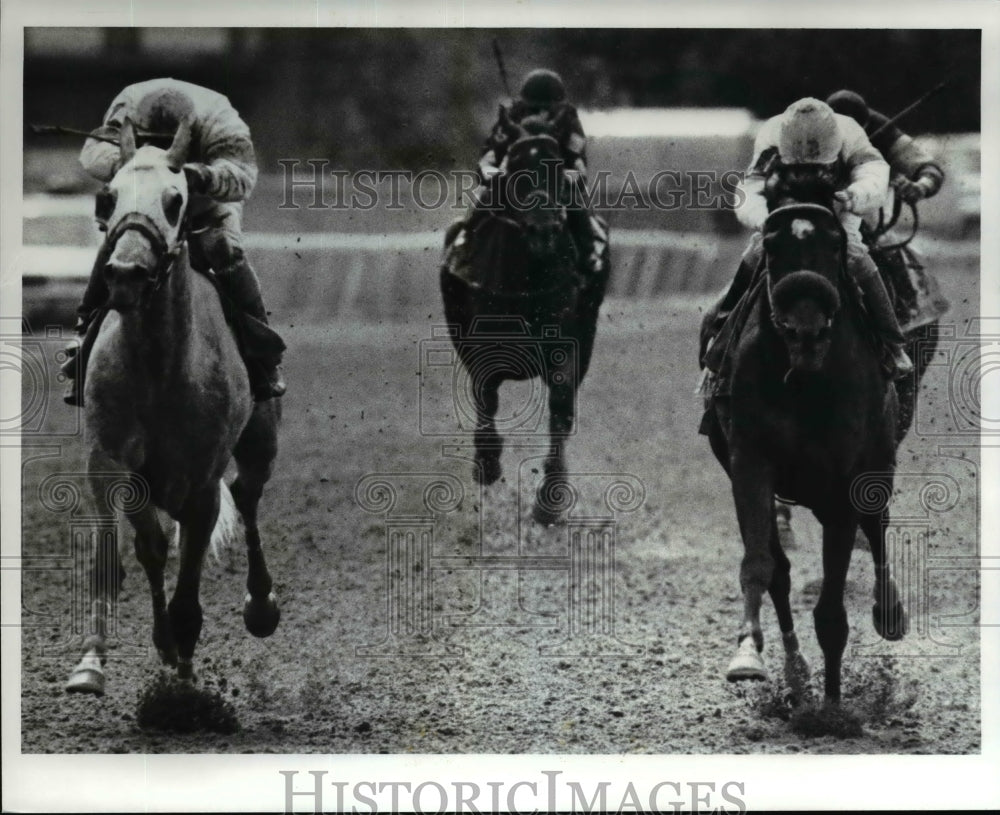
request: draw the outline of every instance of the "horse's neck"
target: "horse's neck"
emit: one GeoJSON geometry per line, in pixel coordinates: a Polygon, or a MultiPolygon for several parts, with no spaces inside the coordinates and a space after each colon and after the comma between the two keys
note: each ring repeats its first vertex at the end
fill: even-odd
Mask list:
{"type": "Polygon", "coordinates": [[[122,324],[127,340],[126,345],[135,350],[135,361],[149,376],[153,384],[164,384],[175,381],[175,374],[186,369],[186,362],[191,353],[194,303],[192,292],[191,274],[185,247],[176,259],[167,278],[160,287],[151,293],[148,304],[123,316],[122,324]]]}

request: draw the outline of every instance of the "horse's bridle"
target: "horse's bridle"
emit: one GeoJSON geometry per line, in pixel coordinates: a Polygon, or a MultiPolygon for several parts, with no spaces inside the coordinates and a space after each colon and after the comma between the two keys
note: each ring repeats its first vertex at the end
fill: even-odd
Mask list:
{"type": "Polygon", "coordinates": [[[156,223],[148,216],[139,212],[126,213],[109,231],[106,240],[109,246],[113,247],[125,232],[132,230],[140,233],[149,241],[158,260],[147,276],[147,280],[151,283],[151,293],[160,289],[169,276],[183,248],[186,238],[187,218],[182,219],[175,242],[171,247],[156,223]]]}

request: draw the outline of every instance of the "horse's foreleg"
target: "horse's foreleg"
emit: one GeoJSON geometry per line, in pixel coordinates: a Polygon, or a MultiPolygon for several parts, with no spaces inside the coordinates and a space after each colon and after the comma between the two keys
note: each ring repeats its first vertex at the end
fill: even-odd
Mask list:
{"type": "Polygon", "coordinates": [[[562,518],[567,496],[565,446],[574,424],[575,386],[568,376],[562,376],[558,382],[549,381],[549,449],[543,465],[543,479],[536,493],[536,499],[533,515],[537,522],[549,525],[559,522],[562,518]]]}
{"type": "Polygon", "coordinates": [[[258,507],[264,486],[271,476],[274,460],[277,454],[277,422],[276,407],[264,401],[258,405],[234,452],[238,468],[238,475],[231,488],[235,503],[244,520],[248,561],[247,590],[243,613],[245,626],[250,633],[258,637],[266,637],[275,631],[280,619],[280,612],[273,589],[272,579],[267,568],[258,525],[258,507]]]}
{"type": "MultiPolygon", "coordinates": [[[[105,685],[104,666],[106,662],[109,620],[113,617],[124,575],[117,546],[117,534],[110,534],[111,524],[106,524],[96,529],[89,579],[91,605],[90,633],[84,638],[81,660],[72,671],[65,687],[68,692],[103,694],[105,685]]],[[[116,516],[108,498],[108,484],[104,477],[94,476],[89,479],[97,517],[110,521],[116,516]]],[[[101,454],[92,452],[87,470],[92,473],[112,473],[111,466],[101,454]]]]}
{"type": "MultiPolygon", "coordinates": [[[[880,513],[861,515],[860,524],[868,540],[873,559],[875,578],[874,590],[873,625],[882,638],[892,641],[902,639],[908,629],[908,621],[899,594],[897,586],[890,572],[885,545],[885,530],[889,512],[884,508],[880,513]]],[[[891,493],[891,486],[887,494],[891,493]]]]}
{"type": "Polygon", "coordinates": [[[801,700],[807,692],[809,679],[809,670],[807,662],[801,653],[795,632],[790,602],[790,571],[791,565],[783,547],[776,517],[772,517],[772,528],[770,540],[770,548],[774,563],[774,569],[768,591],[774,605],[785,650],[785,662],[784,671],[786,683],[796,701],[801,700]]]}
{"type": "Polygon", "coordinates": [[[168,608],[171,628],[177,648],[177,662],[178,678],[190,680],[193,676],[193,654],[200,635],[203,619],[199,596],[201,574],[204,558],[219,511],[220,499],[218,486],[215,484],[192,497],[182,511],[179,518],[181,529],[180,560],[176,587],[168,608]]]}
{"type": "Polygon", "coordinates": [[[731,476],[732,488],[744,549],[744,556],[741,564],[740,579],[744,600],[744,617],[738,636],[738,649],[728,667],[726,677],[731,681],[750,679],[761,680],[767,678],[761,654],[763,648],[763,635],[760,622],[760,613],[763,595],[771,587],[774,570],[774,559],[771,553],[771,540],[774,529],[773,506],[774,494],[770,469],[762,457],[734,450],[731,460],[731,476]]]}
{"type": "Polygon", "coordinates": [[[823,523],[823,580],[820,595],[814,611],[814,621],[818,640],[824,655],[825,665],[825,696],[828,703],[839,703],[841,695],[841,663],[849,632],[847,616],[843,601],[847,574],[857,529],[857,521],[848,510],[830,517],[820,519],[823,523]]]}
{"type": "Polygon", "coordinates": [[[135,553],[146,574],[150,588],[153,614],[153,641],[163,662],[170,665],[176,665],[177,661],[176,647],[166,605],[164,582],[164,574],[169,543],[154,509],[149,506],[127,516],[136,531],[135,544],[135,553]]]}
{"type": "Polygon", "coordinates": [[[500,457],[502,450],[502,440],[496,430],[495,418],[499,405],[499,380],[489,376],[473,377],[472,384],[476,409],[476,426],[474,436],[476,455],[473,474],[478,482],[487,485],[494,483],[501,477],[502,471],[500,463],[500,457]]]}

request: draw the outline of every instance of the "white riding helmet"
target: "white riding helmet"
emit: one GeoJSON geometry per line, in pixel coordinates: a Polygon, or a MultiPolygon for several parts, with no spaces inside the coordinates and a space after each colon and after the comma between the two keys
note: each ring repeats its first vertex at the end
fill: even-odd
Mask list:
{"type": "Polygon", "coordinates": [[[780,121],[778,144],[780,158],[784,164],[829,164],[836,161],[843,144],[843,138],[833,110],[826,103],[814,98],[804,98],[795,102],[786,109],[780,121]]]}

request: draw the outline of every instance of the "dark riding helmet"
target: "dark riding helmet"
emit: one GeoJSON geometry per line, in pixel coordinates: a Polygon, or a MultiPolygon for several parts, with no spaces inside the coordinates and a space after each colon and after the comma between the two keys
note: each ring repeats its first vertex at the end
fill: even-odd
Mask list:
{"type": "Polygon", "coordinates": [[[546,108],[565,101],[566,97],[565,87],[560,76],[554,72],[546,69],[535,69],[527,75],[521,89],[521,100],[527,105],[533,108],[546,108]]]}
{"type": "Polygon", "coordinates": [[[828,97],[827,104],[837,113],[851,117],[863,127],[867,125],[870,117],[870,111],[866,102],[859,94],[848,90],[839,90],[828,97]]]}
{"type": "Polygon", "coordinates": [[[194,113],[194,103],[188,95],[178,89],[169,87],[155,90],[145,95],[137,104],[134,123],[140,131],[157,135],[141,139],[141,143],[149,143],[166,149],[170,147],[173,137],[182,121],[191,121],[194,113]]]}

